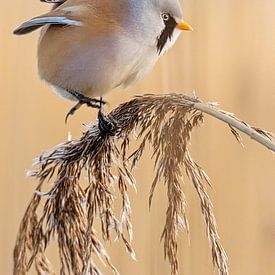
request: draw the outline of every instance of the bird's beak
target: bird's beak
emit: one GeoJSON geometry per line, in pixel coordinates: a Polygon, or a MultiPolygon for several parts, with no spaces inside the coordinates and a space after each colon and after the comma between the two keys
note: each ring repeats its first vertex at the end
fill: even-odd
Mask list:
{"type": "Polygon", "coordinates": [[[193,31],[193,29],[190,24],[189,24],[186,22],[182,21],[177,23],[177,28],[181,30],[192,31],[193,31]]]}

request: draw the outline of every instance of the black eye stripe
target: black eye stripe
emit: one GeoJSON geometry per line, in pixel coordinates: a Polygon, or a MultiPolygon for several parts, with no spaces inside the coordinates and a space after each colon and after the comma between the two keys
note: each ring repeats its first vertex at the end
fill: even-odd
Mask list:
{"type": "Polygon", "coordinates": [[[168,40],[169,39],[171,39],[173,32],[177,24],[174,18],[170,16],[169,20],[165,21],[164,20],[165,26],[165,27],[158,38],[157,39],[157,50],[159,54],[160,54],[168,40]]]}

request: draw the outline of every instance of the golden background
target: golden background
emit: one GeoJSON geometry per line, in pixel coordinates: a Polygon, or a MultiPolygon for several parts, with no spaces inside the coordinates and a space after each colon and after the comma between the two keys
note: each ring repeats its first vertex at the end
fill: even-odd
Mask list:
{"type": "MultiPolygon", "coordinates": [[[[147,92],[182,92],[190,95],[194,89],[197,95],[205,101],[217,101],[225,109],[254,125],[275,132],[275,0],[213,0],[187,1],[183,3],[185,18],[195,29],[194,33],[183,33],[173,48],[162,58],[148,78],[128,91],[110,93],[107,99],[112,107],[136,94],[147,92]]],[[[35,181],[25,176],[26,171],[30,168],[34,157],[66,139],[69,131],[77,138],[83,130],[82,123],[95,120],[96,112],[83,107],[65,126],[64,117],[72,103],[61,100],[37,77],[36,60],[36,43],[39,32],[23,37],[12,36],[12,30],[23,21],[46,11],[49,7],[37,0],[27,1],[1,1],[0,18],[0,28],[1,140],[0,144],[1,194],[0,202],[1,230],[0,274],[12,274],[12,252],[20,220],[35,187],[35,181]]],[[[193,134],[192,145],[193,156],[205,169],[211,178],[214,189],[209,191],[213,200],[220,236],[229,258],[229,266],[232,275],[270,275],[275,273],[275,157],[267,149],[244,137],[245,148],[241,147],[231,135],[227,127],[219,121],[206,117],[205,126],[193,134]]],[[[148,197],[150,185],[153,175],[153,165],[147,154],[135,172],[137,181],[138,193],[131,193],[133,211],[134,243],[138,261],[132,261],[123,248],[116,244],[112,245],[111,251],[112,259],[123,275],[128,274],[156,275],[169,274],[169,264],[163,260],[162,245],[159,240],[163,225],[166,206],[165,187],[158,185],[153,202],[152,210],[148,212],[148,197]]],[[[190,235],[180,234],[179,243],[180,274],[203,275],[213,274],[211,251],[207,239],[197,196],[190,183],[186,182],[185,187],[190,228],[190,235]]]]}

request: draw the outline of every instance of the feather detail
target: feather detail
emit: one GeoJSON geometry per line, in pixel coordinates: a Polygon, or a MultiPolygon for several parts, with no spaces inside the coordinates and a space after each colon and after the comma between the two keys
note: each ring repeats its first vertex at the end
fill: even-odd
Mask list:
{"type": "Polygon", "coordinates": [[[50,14],[47,15],[49,16],[45,15],[37,17],[25,22],[15,29],[13,33],[17,35],[21,35],[29,33],[47,24],[56,25],[78,26],[82,26],[82,22],[75,20],[70,19],[64,16],[50,16],[50,14]]]}
{"type": "Polygon", "coordinates": [[[57,3],[63,3],[67,0],[40,0],[41,2],[50,3],[56,4],[57,3]]]}
{"type": "Polygon", "coordinates": [[[162,54],[161,53],[164,47],[168,41],[169,40],[171,40],[172,36],[177,24],[174,18],[169,15],[169,20],[164,22],[165,26],[165,27],[158,38],[157,39],[157,48],[158,54],[162,54]]]}

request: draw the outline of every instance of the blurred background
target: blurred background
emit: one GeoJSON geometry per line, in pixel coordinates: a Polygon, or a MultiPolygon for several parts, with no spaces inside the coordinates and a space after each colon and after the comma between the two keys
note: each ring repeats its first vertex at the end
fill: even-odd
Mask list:
{"type": "MultiPolygon", "coordinates": [[[[191,95],[194,89],[202,100],[218,102],[222,108],[233,113],[242,119],[256,126],[275,132],[275,0],[269,0],[200,0],[186,0],[183,4],[185,19],[195,28],[193,33],[183,33],[175,45],[159,62],[152,73],[145,80],[129,90],[109,94],[107,98],[111,108],[135,95],[150,92],[160,93],[175,92],[191,95]]],[[[25,174],[32,164],[32,159],[42,152],[67,139],[69,130],[76,139],[83,130],[82,123],[94,121],[96,117],[96,112],[84,107],[70,119],[68,124],[64,125],[64,115],[73,104],[60,99],[42,82],[38,79],[36,65],[36,48],[38,32],[24,37],[16,37],[12,35],[12,30],[23,21],[46,11],[50,7],[36,0],[24,1],[2,1],[0,12],[0,70],[1,100],[0,115],[1,119],[0,166],[1,172],[0,213],[1,217],[0,236],[0,274],[12,274],[12,251],[20,221],[36,185],[34,179],[26,178],[25,174]]],[[[206,116],[204,127],[194,132],[191,145],[194,159],[205,168],[212,181],[213,189],[209,191],[213,201],[220,237],[228,255],[231,275],[266,275],[275,274],[275,156],[266,149],[244,136],[244,148],[237,143],[227,127],[222,123],[206,116]]],[[[138,261],[132,261],[121,245],[113,244],[110,250],[111,258],[123,275],[127,274],[160,275],[169,274],[169,264],[163,260],[163,250],[160,241],[166,208],[166,189],[159,185],[154,196],[152,210],[148,212],[148,197],[153,174],[153,165],[148,153],[143,158],[135,173],[137,181],[138,193],[131,192],[134,232],[134,244],[138,261]]],[[[184,182],[187,204],[187,210],[190,226],[190,235],[179,234],[179,248],[180,274],[205,275],[214,274],[211,258],[211,250],[208,242],[197,196],[189,182],[184,182]]]]}

